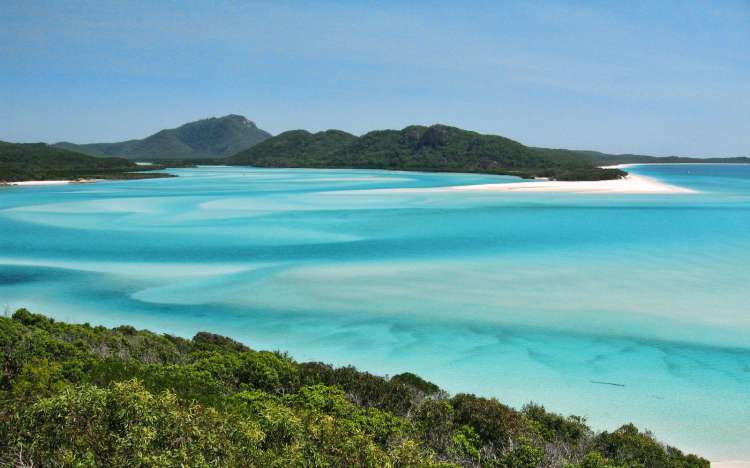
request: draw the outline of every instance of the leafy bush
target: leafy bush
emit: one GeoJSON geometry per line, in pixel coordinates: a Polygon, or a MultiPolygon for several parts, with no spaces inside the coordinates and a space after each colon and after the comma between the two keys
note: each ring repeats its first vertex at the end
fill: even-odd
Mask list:
{"type": "Polygon", "coordinates": [[[199,332],[191,341],[123,326],[112,329],[62,323],[21,309],[10,318],[0,318],[0,466],[346,466],[439,467],[457,466],[528,467],[549,466],[579,468],[668,467],[673,468],[708,467],[708,461],[659,444],[649,435],[628,424],[613,432],[594,435],[581,418],[560,416],[530,404],[521,413],[492,399],[463,394],[450,398],[437,386],[407,372],[387,379],[348,367],[338,368],[319,363],[298,363],[283,354],[253,350],[226,337],[199,332]]]}

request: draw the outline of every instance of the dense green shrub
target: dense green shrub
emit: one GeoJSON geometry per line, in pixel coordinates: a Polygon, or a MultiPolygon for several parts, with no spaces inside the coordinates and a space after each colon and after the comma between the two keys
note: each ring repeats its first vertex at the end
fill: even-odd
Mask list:
{"type": "Polygon", "coordinates": [[[595,447],[603,455],[618,464],[630,467],[666,467],[695,468],[705,466],[705,460],[693,455],[685,455],[677,449],[670,447],[665,447],[656,440],[650,432],[640,432],[633,424],[628,424],[621,427],[612,433],[606,432],[599,434],[595,439],[595,447]]]}
{"type": "Polygon", "coordinates": [[[521,414],[493,399],[488,399],[466,394],[458,394],[450,400],[455,412],[455,420],[458,425],[468,425],[474,429],[483,443],[488,444],[499,449],[504,449],[512,446],[515,439],[526,432],[527,426],[521,414]]]}
{"type": "Polygon", "coordinates": [[[543,406],[537,405],[532,403],[525,406],[522,411],[525,416],[536,424],[537,430],[542,437],[547,441],[551,442],[560,439],[568,443],[577,443],[586,438],[590,437],[591,433],[590,429],[586,426],[584,418],[573,416],[564,417],[554,413],[547,412],[543,406]]]}
{"type": "Polygon", "coordinates": [[[352,367],[336,368],[320,363],[297,363],[284,354],[253,350],[225,337],[200,332],[191,340],[137,330],[126,325],[112,329],[62,323],[21,309],[11,318],[0,318],[0,463],[4,466],[319,466],[425,467],[476,466],[513,468],[551,466],[578,468],[668,467],[673,468],[708,467],[707,461],[658,444],[651,435],[628,425],[611,433],[593,434],[581,418],[560,416],[530,404],[520,412],[491,399],[463,394],[450,398],[435,385],[407,372],[389,379],[358,371],[352,367]]]}

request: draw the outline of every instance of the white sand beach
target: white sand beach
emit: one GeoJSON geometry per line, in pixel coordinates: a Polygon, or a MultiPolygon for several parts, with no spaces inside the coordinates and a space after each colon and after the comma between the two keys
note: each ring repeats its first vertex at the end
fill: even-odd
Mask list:
{"type": "Polygon", "coordinates": [[[383,193],[429,193],[462,191],[467,192],[471,191],[482,192],[508,192],[525,193],[529,192],[572,193],[592,194],[599,193],[626,194],[690,194],[698,192],[688,188],[668,184],[649,177],[629,173],[625,178],[612,180],[594,181],[557,181],[538,179],[531,181],[491,184],[486,184],[425,188],[389,189],[377,189],[369,191],[361,190],[356,193],[372,192],[383,193]]]}
{"type": "Polygon", "coordinates": [[[74,180],[41,180],[29,181],[9,182],[4,185],[17,186],[36,186],[59,185],[75,183],[90,183],[95,182],[99,179],[78,179],[74,180]]]}
{"type": "Polygon", "coordinates": [[[619,164],[603,166],[600,166],[600,168],[605,169],[624,169],[638,165],[642,165],[643,164],[638,164],[632,163],[634,164],[619,164]]]}
{"type": "Polygon", "coordinates": [[[71,183],[73,181],[67,180],[43,180],[39,181],[30,181],[10,182],[6,185],[17,186],[32,186],[55,185],[59,185],[71,183]]]}
{"type": "Polygon", "coordinates": [[[664,183],[652,178],[639,175],[630,174],[624,178],[612,180],[594,181],[556,181],[542,180],[526,182],[461,186],[450,187],[446,190],[465,191],[519,192],[558,192],[581,193],[611,193],[634,194],[682,194],[697,193],[694,190],[664,183]]]}
{"type": "Polygon", "coordinates": [[[711,468],[750,468],[750,461],[737,460],[735,461],[711,461],[711,468]]]}

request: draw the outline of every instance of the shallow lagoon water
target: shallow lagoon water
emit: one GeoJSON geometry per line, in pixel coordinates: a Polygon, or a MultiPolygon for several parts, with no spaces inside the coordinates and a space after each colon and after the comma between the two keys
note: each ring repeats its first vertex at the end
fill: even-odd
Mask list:
{"type": "Polygon", "coordinates": [[[382,375],[411,370],[453,392],[466,391],[492,396],[518,407],[532,400],[558,412],[585,415],[595,428],[611,429],[630,421],[655,432],[660,439],[717,460],[750,459],[750,170],[750,166],[657,165],[633,167],[631,171],[701,191],[693,195],[646,195],[461,192],[375,192],[370,189],[431,187],[518,181],[508,177],[375,171],[266,169],[213,167],[174,170],[178,178],[75,185],[0,189],[0,304],[27,308],[64,320],[110,325],[126,324],[187,336],[203,330],[226,334],[257,348],[288,350],[295,358],[353,365],[382,375]]]}

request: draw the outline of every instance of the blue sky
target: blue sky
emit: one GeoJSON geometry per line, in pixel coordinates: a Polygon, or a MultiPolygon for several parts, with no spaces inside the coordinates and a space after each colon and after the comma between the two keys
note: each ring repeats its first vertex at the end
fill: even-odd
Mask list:
{"type": "Polygon", "coordinates": [[[114,141],[140,137],[199,118],[238,112],[272,133],[298,128],[313,130],[337,128],[359,134],[368,130],[438,122],[509,137],[530,145],[666,155],[675,154],[703,156],[750,155],[750,1],[432,2],[412,1],[220,2],[143,2],[3,0],[0,17],[0,139],[12,141],[114,141]]]}

